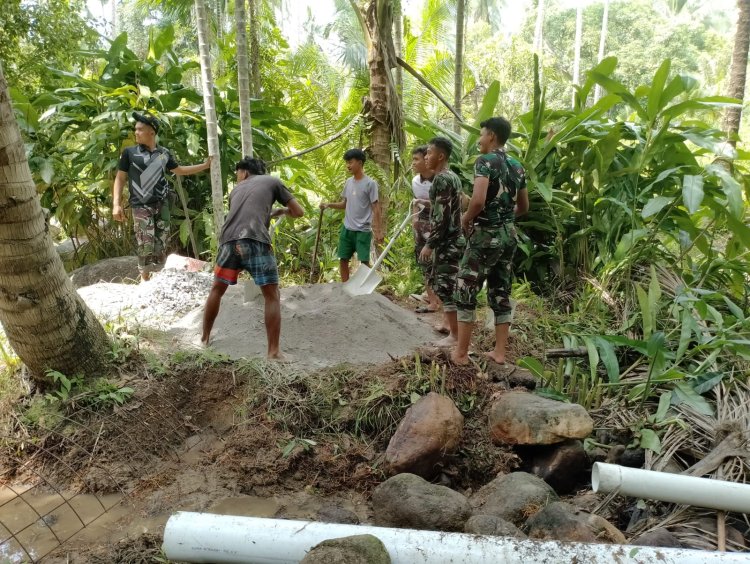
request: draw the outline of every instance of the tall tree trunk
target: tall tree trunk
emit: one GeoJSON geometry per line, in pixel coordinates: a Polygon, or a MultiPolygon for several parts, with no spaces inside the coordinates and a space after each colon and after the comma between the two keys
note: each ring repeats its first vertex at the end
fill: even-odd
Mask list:
{"type": "Polygon", "coordinates": [[[544,0],[538,0],[533,47],[534,52],[538,55],[541,62],[542,56],[543,32],[544,12],[544,0]]]}
{"type": "Polygon", "coordinates": [[[70,376],[80,374],[89,377],[101,376],[106,369],[106,352],[109,348],[108,339],[101,325],[76,292],[53,245],[27,161],[23,142],[13,113],[7,83],[0,67],[0,321],[10,344],[38,382],[44,382],[44,370],[52,369],[70,376]]]}
{"type": "MultiPolygon", "coordinates": [[[[746,76],[748,61],[748,49],[750,45],[750,0],[738,0],[737,3],[739,11],[735,36],[729,82],[728,96],[744,101],[744,95],[746,83],[746,76]]],[[[724,128],[728,136],[728,141],[732,146],[736,146],[737,137],[740,127],[742,115],[742,106],[734,108],[728,108],[724,119],[724,128]]]]}
{"type": "Polygon", "coordinates": [[[210,52],[210,45],[205,0],[195,0],[195,6],[197,21],[203,94],[207,133],[207,139],[209,155],[213,157],[210,173],[214,222],[214,230],[217,240],[224,222],[223,195],[223,188],[221,170],[221,159],[219,145],[217,120],[214,101],[214,88],[212,74],[210,52]]]}
{"type": "Polygon", "coordinates": [[[111,27],[111,39],[114,40],[117,36],[117,4],[116,0],[110,0],[111,27]]]}
{"type": "MultiPolygon", "coordinates": [[[[609,0],[604,0],[604,6],[601,29],[600,36],[600,40],[597,63],[599,63],[603,60],[605,52],[607,34],[609,7],[609,0]]],[[[601,86],[597,84],[595,88],[594,97],[594,103],[598,102],[602,95],[602,90],[601,86]]]]}
{"type": "Polygon", "coordinates": [[[575,87],[580,85],[580,67],[581,51],[582,35],[583,13],[583,7],[579,4],[576,14],[576,26],[574,48],[574,53],[573,76],[572,82],[573,86],[572,101],[572,107],[575,108],[576,102],[576,91],[575,87]]]}
{"type": "Polygon", "coordinates": [[[252,91],[251,94],[255,97],[259,97],[261,89],[260,58],[259,35],[259,7],[258,3],[263,0],[248,0],[249,32],[250,30],[250,82],[252,91]]]}
{"type": "MultiPolygon", "coordinates": [[[[403,19],[402,4],[401,0],[394,0],[393,4],[394,18],[394,45],[397,58],[403,58],[403,19]]],[[[395,72],[395,81],[397,93],[402,110],[403,110],[403,69],[397,64],[395,72]]]]}
{"type": "MultiPolygon", "coordinates": [[[[534,36],[533,45],[533,52],[538,56],[538,71],[540,82],[542,82],[544,65],[543,58],[543,49],[544,5],[544,0],[537,0],[537,11],[534,36]]],[[[529,95],[525,96],[523,102],[523,110],[524,112],[528,111],[532,104],[533,93],[529,93],[529,95]]]]}
{"type": "MultiPolygon", "coordinates": [[[[369,121],[371,136],[371,151],[374,161],[383,172],[386,179],[390,179],[392,175],[391,142],[402,152],[405,143],[402,114],[391,69],[397,66],[392,30],[393,24],[393,7],[390,0],[368,0],[363,18],[354,0],[350,0],[365,28],[365,32],[369,37],[368,63],[370,79],[369,95],[371,106],[369,113],[369,121]]],[[[380,200],[382,209],[381,218],[381,225],[377,226],[382,233],[386,233],[389,196],[387,187],[383,185],[380,200]]]]}
{"type": "Polygon", "coordinates": [[[236,38],[238,78],[238,87],[242,148],[242,155],[247,156],[253,156],[252,131],[250,103],[250,95],[247,36],[246,31],[245,0],[235,0],[236,38]]]}
{"type": "MultiPolygon", "coordinates": [[[[457,0],[456,25],[455,65],[454,88],[454,107],[460,115],[462,108],[461,106],[463,94],[464,39],[465,21],[465,0],[457,0]]],[[[461,132],[460,121],[457,117],[454,117],[454,123],[453,128],[456,133],[461,132]]]]}

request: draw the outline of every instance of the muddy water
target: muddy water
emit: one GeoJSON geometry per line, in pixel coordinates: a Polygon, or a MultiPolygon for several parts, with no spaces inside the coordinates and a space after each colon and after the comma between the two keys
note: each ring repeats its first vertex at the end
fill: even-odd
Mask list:
{"type": "MultiPolygon", "coordinates": [[[[38,488],[0,488],[0,564],[19,564],[39,559],[52,552],[62,543],[68,541],[65,546],[74,551],[76,546],[100,545],[148,532],[160,532],[173,510],[146,517],[145,512],[130,500],[117,495],[104,496],[46,493],[41,493],[38,488]]],[[[183,506],[184,510],[203,510],[210,513],[271,518],[275,517],[314,520],[322,507],[333,505],[357,514],[362,520],[367,520],[367,506],[363,499],[343,497],[336,499],[322,498],[306,490],[272,497],[240,496],[220,498],[202,508],[183,506]]],[[[49,562],[66,562],[66,558],[54,559],[49,562]]]]}
{"type": "Polygon", "coordinates": [[[38,488],[18,486],[0,488],[0,563],[19,563],[42,557],[70,538],[86,528],[93,528],[98,519],[104,515],[113,516],[123,511],[117,509],[122,496],[118,495],[97,496],[91,495],[78,495],[70,492],[52,493],[41,493],[38,488]]]}

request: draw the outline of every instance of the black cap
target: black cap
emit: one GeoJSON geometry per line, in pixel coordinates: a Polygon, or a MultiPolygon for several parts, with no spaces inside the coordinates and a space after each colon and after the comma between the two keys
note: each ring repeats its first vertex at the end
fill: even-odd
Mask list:
{"type": "Polygon", "coordinates": [[[157,134],[160,127],[160,123],[158,119],[150,114],[144,113],[133,112],[132,117],[138,122],[143,123],[152,127],[157,134]]]}

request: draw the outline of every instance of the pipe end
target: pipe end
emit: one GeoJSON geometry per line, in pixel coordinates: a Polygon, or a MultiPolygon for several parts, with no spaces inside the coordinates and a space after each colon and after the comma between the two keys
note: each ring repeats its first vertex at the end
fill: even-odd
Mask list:
{"type": "Polygon", "coordinates": [[[600,483],[600,462],[595,462],[592,467],[591,483],[593,492],[598,494],[600,483]]]}

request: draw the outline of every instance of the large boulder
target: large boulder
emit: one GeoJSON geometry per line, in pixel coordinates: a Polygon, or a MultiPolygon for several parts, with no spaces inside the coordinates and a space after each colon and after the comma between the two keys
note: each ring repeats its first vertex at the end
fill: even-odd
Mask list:
{"type": "Polygon", "coordinates": [[[528,447],[535,449],[530,455],[529,471],[547,482],[559,494],[568,494],[580,483],[587,478],[586,469],[588,462],[588,457],[580,440],[569,440],[557,445],[547,445],[536,447],[528,447]]]}
{"type": "Polygon", "coordinates": [[[387,447],[385,460],[390,474],[411,473],[427,478],[433,478],[439,469],[438,465],[446,455],[454,452],[460,441],[465,419],[450,398],[431,392],[420,399],[408,409],[387,447]]]}
{"type": "Polygon", "coordinates": [[[529,539],[554,540],[573,542],[625,544],[626,540],[624,536],[617,528],[602,517],[581,510],[567,503],[557,501],[550,504],[530,518],[526,525],[529,539]]]}
{"type": "Polygon", "coordinates": [[[515,472],[498,477],[480,489],[472,499],[472,505],[476,508],[474,514],[490,515],[502,518],[518,526],[522,525],[528,517],[539,511],[548,504],[557,500],[558,496],[555,492],[545,481],[538,477],[524,472],[515,472]]]}
{"type": "Polygon", "coordinates": [[[471,534],[488,535],[509,537],[513,537],[521,539],[527,539],[526,535],[514,524],[499,517],[491,515],[483,515],[473,515],[466,523],[464,527],[464,532],[471,534]]]}
{"type": "Polygon", "coordinates": [[[447,531],[462,531],[465,523],[471,515],[471,507],[467,499],[461,494],[444,486],[433,485],[417,475],[404,473],[394,476],[378,486],[373,492],[372,501],[375,524],[382,526],[447,531]]]}
{"type": "Polygon", "coordinates": [[[301,564],[391,564],[391,559],[383,543],[376,537],[372,535],[357,535],[323,541],[317,545],[301,560],[301,564]]]}
{"type": "Polygon", "coordinates": [[[588,437],[593,429],[593,421],[584,408],[579,405],[552,400],[527,392],[512,391],[502,395],[490,408],[489,422],[492,438],[496,444],[525,445],[539,445],[560,443],[568,439],[582,439],[588,437]]]}
{"type": "Polygon", "coordinates": [[[138,269],[138,259],[134,256],[124,256],[100,260],[91,264],[86,265],[75,270],[70,273],[70,278],[75,288],[80,288],[101,282],[114,283],[120,283],[130,281],[137,281],[140,277],[138,269]]]}

